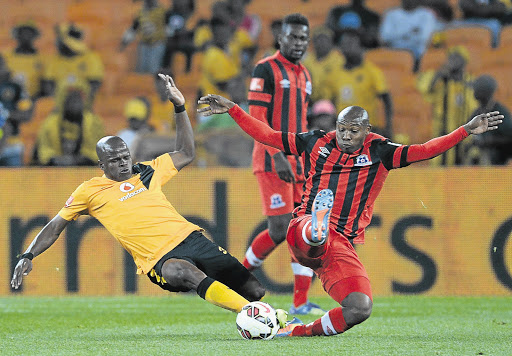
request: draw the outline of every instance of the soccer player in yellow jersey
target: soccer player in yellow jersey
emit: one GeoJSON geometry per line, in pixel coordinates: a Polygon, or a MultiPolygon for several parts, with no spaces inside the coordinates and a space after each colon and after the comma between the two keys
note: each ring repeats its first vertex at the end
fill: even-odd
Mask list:
{"type": "Polygon", "coordinates": [[[184,105],[186,101],[170,76],[160,75],[166,82],[169,100],[174,104],[177,137],[175,151],[163,154],[152,161],[132,165],[132,159],[126,143],[118,136],[106,136],[99,140],[96,147],[100,167],[104,172],[103,176],[90,179],[77,188],[60,211],[39,233],[21,257],[14,270],[11,286],[16,289],[21,285],[24,276],[32,270],[32,258],[38,256],[53,244],[70,221],[82,215],[90,215],[98,219],[132,256],[137,267],[137,273],[147,274],[151,281],[166,290],[175,292],[195,290],[199,296],[215,305],[237,312],[250,301],[260,300],[266,292],[261,284],[240,262],[221,247],[210,241],[204,236],[200,227],[189,222],[176,211],[163,194],[161,187],[193,160],[195,153],[193,131],[184,105]]]}

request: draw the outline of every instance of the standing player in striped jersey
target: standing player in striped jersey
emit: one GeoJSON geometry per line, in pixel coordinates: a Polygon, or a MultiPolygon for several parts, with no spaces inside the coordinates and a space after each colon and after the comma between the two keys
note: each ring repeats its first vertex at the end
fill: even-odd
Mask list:
{"type": "Polygon", "coordinates": [[[498,111],[475,116],[472,120],[447,135],[435,138],[423,144],[413,145],[402,145],[394,143],[382,136],[372,133],[367,111],[358,106],[349,106],[338,114],[335,131],[325,132],[320,130],[304,133],[288,133],[274,130],[247,114],[238,106],[226,99],[215,95],[200,98],[199,104],[210,104],[200,111],[204,114],[229,112],[242,129],[258,141],[282,150],[287,154],[304,155],[306,181],[301,205],[295,211],[287,233],[287,240],[290,251],[301,264],[311,267],[319,277],[325,290],[341,307],[334,308],[312,323],[304,325],[296,319],[279,331],[278,336],[307,336],[340,334],[370,317],[372,306],[372,295],[368,275],[350,241],[364,242],[364,231],[371,221],[374,203],[390,170],[407,166],[414,162],[430,159],[448,150],[472,134],[479,134],[496,129],[504,117],[498,111]]]}
{"type": "MultiPolygon", "coordinates": [[[[307,48],[309,40],[309,21],[301,14],[292,14],[285,17],[278,39],[280,49],[273,55],[258,62],[253,72],[248,94],[250,114],[273,129],[288,132],[306,132],[306,115],[312,88],[310,73],[300,62],[307,48]]],[[[247,269],[252,270],[260,266],[265,258],[286,238],[286,230],[291,219],[293,210],[300,202],[304,178],[302,165],[298,156],[292,155],[285,156],[282,151],[255,141],[253,152],[253,171],[258,181],[263,208],[263,213],[267,218],[268,228],[256,236],[246,253],[243,263],[247,269]]],[[[295,278],[293,304],[289,312],[294,314],[323,313],[319,306],[308,301],[307,295],[310,287],[313,274],[311,269],[300,265],[292,257],[292,268],[295,278]]]]}

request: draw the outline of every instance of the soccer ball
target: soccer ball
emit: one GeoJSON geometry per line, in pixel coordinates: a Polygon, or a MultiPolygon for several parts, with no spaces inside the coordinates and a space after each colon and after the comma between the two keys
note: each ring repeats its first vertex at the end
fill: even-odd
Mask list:
{"type": "Polygon", "coordinates": [[[279,324],[276,315],[275,309],[267,303],[256,301],[257,302],[252,302],[244,306],[237,316],[236,323],[239,334],[245,339],[257,339],[270,340],[275,336],[279,329],[279,324]]]}

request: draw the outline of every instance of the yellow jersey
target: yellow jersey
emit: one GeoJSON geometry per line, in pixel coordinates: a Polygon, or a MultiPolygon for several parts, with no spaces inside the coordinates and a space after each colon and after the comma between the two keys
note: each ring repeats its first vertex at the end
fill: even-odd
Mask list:
{"type": "Polygon", "coordinates": [[[218,86],[218,83],[226,82],[234,78],[239,75],[241,71],[240,60],[240,52],[224,51],[218,47],[214,46],[210,46],[205,52],[202,59],[202,76],[200,82],[200,88],[202,95],[211,94],[217,94],[228,98],[231,96],[226,92],[222,91],[218,86]]]}
{"type": "MultiPolygon", "coordinates": [[[[419,92],[423,94],[425,100],[432,104],[432,135],[435,137],[447,134],[465,124],[470,119],[473,112],[479,106],[474,96],[472,85],[474,79],[471,74],[465,73],[462,81],[448,80],[445,84],[442,80],[438,80],[430,92],[429,90],[436,71],[427,71],[418,75],[416,84],[419,92]],[[444,114],[446,106],[446,116],[444,114]]],[[[466,140],[453,149],[448,151],[441,155],[430,160],[431,165],[437,166],[442,165],[453,165],[461,162],[462,148],[472,141],[466,140]]]]}
{"type": "Polygon", "coordinates": [[[363,60],[360,66],[347,70],[343,65],[337,70],[332,71],[330,75],[324,79],[323,87],[318,88],[321,92],[321,97],[332,100],[335,105],[338,112],[349,106],[355,105],[363,107],[368,112],[371,124],[380,127],[385,127],[385,118],[378,116],[378,103],[377,96],[387,93],[388,89],[384,74],[376,65],[367,60],[363,60]]]}
{"type": "Polygon", "coordinates": [[[309,71],[311,75],[313,86],[313,90],[311,96],[312,102],[322,99],[320,90],[324,85],[325,80],[335,71],[339,70],[343,66],[345,61],[343,55],[337,50],[333,49],[327,56],[320,60],[313,54],[307,55],[302,63],[309,71]]]}
{"type": "Polygon", "coordinates": [[[68,57],[57,54],[55,55],[47,61],[44,73],[44,79],[54,81],[57,83],[64,81],[69,84],[72,84],[78,81],[102,81],[104,74],[104,67],[100,57],[95,51],[88,51],[83,54],[77,55],[72,57],[68,57]]]}
{"type": "Polygon", "coordinates": [[[104,176],[93,178],[83,183],[76,189],[58,214],[65,220],[73,220],[84,214],[95,217],[121,244],[132,256],[137,267],[137,274],[147,274],[164,255],[173,249],[194,231],[202,231],[200,227],[187,221],[170,203],[160,188],[178,173],[169,154],[165,153],[152,161],[143,162],[133,165],[133,176],[129,179],[121,182],[110,180],[104,176]]]}
{"type": "Polygon", "coordinates": [[[15,50],[4,52],[3,55],[7,65],[11,72],[12,79],[21,85],[30,97],[35,97],[40,91],[40,85],[43,74],[44,66],[43,57],[40,53],[30,54],[15,53],[15,50]]]}

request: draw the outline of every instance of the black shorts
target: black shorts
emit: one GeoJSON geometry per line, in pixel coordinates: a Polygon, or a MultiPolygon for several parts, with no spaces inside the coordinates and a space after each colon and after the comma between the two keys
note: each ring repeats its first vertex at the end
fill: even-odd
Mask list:
{"type": "Polygon", "coordinates": [[[226,285],[235,291],[239,293],[242,287],[250,278],[251,274],[236,258],[231,255],[224,249],[208,239],[200,231],[194,231],[188,237],[172,250],[161,258],[147,275],[151,281],[165,290],[173,292],[185,292],[191,290],[171,286],[163,279],[161,270],[164,262],[170,259],[180,259],[188,261],[194,265],[208,276],[226,285]]]}

